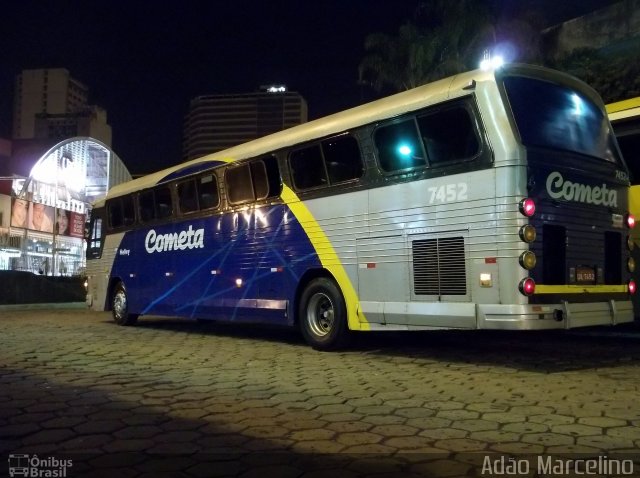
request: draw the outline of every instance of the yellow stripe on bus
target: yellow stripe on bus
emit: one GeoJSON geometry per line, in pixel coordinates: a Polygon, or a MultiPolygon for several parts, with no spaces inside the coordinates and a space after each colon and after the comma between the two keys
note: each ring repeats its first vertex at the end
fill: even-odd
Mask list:
{"type": "Polygon", "coordinates": [[[637,107],[640,107],[640,97],[636,97],[605,105],[607,114],[610,114],[637,107]]]}
{"type": "Polygon", "coordinates": [[[335,278],[344,296],[346,304],[348,317],[348,325],[350,330],[371,330],[362,311],[358,311],[359,300],[356,292],[340,260],[331,243],[322,229],[306,206],[288,186],[284,185],[281,196],[285,203],[291,210],[298,220],[312,244],[322,264],[335,278]]]}
{"type": "Polygon", "coordinates": [[[624,293],[628,292],[628,285],[552,285],[536,284],[535,289],[535,294],[568,294],[591,293],[597,294],[602,293],[624,293]]]}

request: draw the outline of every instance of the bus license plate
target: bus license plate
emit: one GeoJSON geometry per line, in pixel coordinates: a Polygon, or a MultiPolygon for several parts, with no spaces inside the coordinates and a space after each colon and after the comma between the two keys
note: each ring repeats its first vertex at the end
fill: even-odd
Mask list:
{"type": "Polygon", "coordinates": [[[594,268],[590,267],[580,266],[576,268],[576,282],[579,284],[595,284],[596,278],[595,272],[594,268]]]}

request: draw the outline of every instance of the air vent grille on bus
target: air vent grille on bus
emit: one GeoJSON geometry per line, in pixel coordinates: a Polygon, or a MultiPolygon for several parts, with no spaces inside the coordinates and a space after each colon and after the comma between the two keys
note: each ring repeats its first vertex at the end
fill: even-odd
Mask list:
{"type": "Polygon", "coordinates": [[[414,292],[417,295],[466,295],[466,278],[464,244],[464,237],[448,237],[446,238],[429,239],[412,241],[414,292]]]}

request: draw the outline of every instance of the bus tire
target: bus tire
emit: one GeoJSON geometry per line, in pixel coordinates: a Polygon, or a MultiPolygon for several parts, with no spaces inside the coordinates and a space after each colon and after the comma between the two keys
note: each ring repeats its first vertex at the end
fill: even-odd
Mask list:
{"type": "Polygon", "coordinates": [[[128,306],[128,298],[126,290],[122,282],[118,282],[114,288],[111,303],[111,307],[114,321],[119,325],[126,326],[134,325],[137,322],[138,315],[129,313],[128,306]]]}
{"type": "Polygon", "coordinates": [[[350,336],[347,321],[347,310],[343,296],[335,282],[327,278],[321,277],[312,280],[306,287],[300,298],[298,314],[299,324],[303,337],[316,350],[333,350],[343,347],[348,343],[350,336]]]}

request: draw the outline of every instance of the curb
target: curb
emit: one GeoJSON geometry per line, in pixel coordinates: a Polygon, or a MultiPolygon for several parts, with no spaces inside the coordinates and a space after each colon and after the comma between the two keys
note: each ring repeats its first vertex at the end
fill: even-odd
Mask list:
{"type": "Polygon", "coordinates": [[[55,309],[77,309],[88,308],[86,302],[71,302],[69,303],[44,303],[22,304],[4,304],[0,305],[0,311],[21,310],[55,309]]]}

